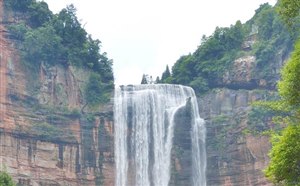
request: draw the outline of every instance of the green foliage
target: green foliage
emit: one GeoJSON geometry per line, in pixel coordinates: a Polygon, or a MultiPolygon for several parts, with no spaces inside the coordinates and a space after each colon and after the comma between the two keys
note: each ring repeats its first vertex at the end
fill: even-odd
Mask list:
{"type": "Polygon", "coordinates": [[[29,63],[35,63],[33,64],[38,65],[42,62],[44,62],[52,65],[56,63],[60,56],[60,54],[62,47],[61,43],[61,39],[60,37],[56,35],[54,28],[50,25],[46,25],[46,26],[31,30],[26,33],[24,38],[23,49],[23,56],[25,60],[29,63]]]}
{"type": "Polygon", "coordinates": [[[46,3],[42,1],[40,2],[32,2],[29,7],[28,11],[29,17],[29,23],[31,27],[35,28],[39,27],[48,22],[52,19],[53,14],[52,13],[49,9],[47,3],[46,3]]]}
{"type": "Polygon", "coordinates": [[[1,171],[0,174],[0,186],[14,186],[16,185],[13,180],[12,178],[7,172],[1,171]]]}
{"type": "MultiPolygon", "coordinates": [[[[285,65],[281,73],[282,79],[278,84],[278,88],[281,100],[275,103],[269,103],[274,109],[283,110],[289,114],[285,117],[281,117],[279,118],[282,123],[287,126],[281,133],[273,133],[272,138],[272,148],[269,155],[271,160],[268,166],[265,170],[265,174],[270,180],[276,184],[287,185],[300,185],[300,157],[299,159],[300,147],[299,139],[300,133],[300,126],[299,124],[300,120],[299,116],[300,112],[299,108],[300,104],[299,98],[300,98],[299,74],[300,54],[300,39],[295,43],[295,47],[290,59],[285,65]]],[[[292,32],[296,30],[299,23],[296,19],[299,18],[300,8],[300,4],[298,0],[280,0],[279,3],[278,9],[285,22],[292,31],[292,32]]],[[[299,34],[294,32],[294,36],[299,34]]]]}
{"type": "Polygon", "coordinates": [[[75,141],[74,135],[73,135],[71,131],[67,130],[65,130],[55,125],[50,124],[46,122],[41,122],[43,123],[36,123],[31,126],[27,132],[31,135],[37,136],[40,139],[46,141],[75,141]]]}
{"type": "Polygon", "coordinates": [[[87,90],[91,90],[91,86],[97,88],[86,94],[94,94],[103,93],[106,94],[101,96],[100,100],[93,97],[86,96],[88,103],[95,102],[97,104],[108,100],[108,92],[112,91],[114,87],[113,85],[114,81],[112,65],[113,64],[112,60],[108,59],[106,53],[100,53],[101,43],[98,39],[94,40],[85,30],[82,26],[76,15],[76,9],[72,4],[63,9],[57,14],[54,15],[49,9],[47,4],[43,1],[29,0],[5,0],[5,4],[13,10],[22,12],[22,19],[19,23],[13,24],[9,26],[10,34],[11,38],[21,41],[19,47],[22,54],[21,56],[26,68],[38,74],[38,70],[41,64],[48,66],[60,64],[67,68],[70,65],[91,70],[95,74],[97,74],[97,83],[93,84],[90,80],[87,90]]]}
{"type": "Polygon", "coordinates": [[[274,77],[274,72],[270,68],[271,64],[276,60],[277,54],[287,55],[290,51],[292,47],[292,40],[290,36],[273,7],[266,3],[260,6],[253,18],[244,24],[239,21],[229,27],[223,28],[217,27],[211,37],[203,36],[200,45],[194,53],[183,56],[178,59],[172,68],[172,74],[168,79],[168,83],[180,84],[192,86],[196,91],[196,93],[201,93],[213,88],[222,86],[222,82],[225,72],[231,69],[234,60],[243,55],[255,55],[257,64],[253,72],[257,79],[264,79],[269,80],[274,77]],[[250,50],[243,50],[242,45],[245,39],[255,41],[250,50]]]}
{"type": "Polygon", "coordinates": [[[287,30],[284,26],[278,15],[276,13],[275,9],[271,6],[266,3],[262,5],[258,8],[260,9],[256,10],[256,14],[250,22],[258,27],[258,35],[259,41],[254,47],[253,51],[256,57],[257,69],[254,73],[258,75],[258,76],[262,78],[267,79],[271,78],[272,76],[270,69],[271,63],[276,59],[276,54],[280,53],[287,54],[291,50],[292,46],[292,40],[287,30]]]}
{"type": "Polygon", "coordinates": [[[212,118],[212,122],[218,124],[223,124],[227,122],[228,122],[230,117],[222,114],[220,115],[218,115],[212,118]]]}
{"type": "Polygon", "coordinates": [[[279,5],[277,9],[279,13],[283,19],[286,24],[287,24],[291,31],[299,31],[299,23],[300,10],[299,12],[300,6],[300,1],[296,0],[279,0],[279,5]]]}
{"type": "Polygon", "coordinates": [[[141,84],[148,84],[147,79],[145,74],[143,74],[141,84]]]}
{"type": "Polygon", "coordinates": [[[209,90],[208,84],[207,80],[201,77],[197,77],[195,80],[191,81],[192,82],[188,85],[191,86],[193,88],[196,93],[205,92],[209,90]]]}
{"type": "Polygon", "coordinates": [[[268,122],[270,122],[272,117],[275,115],[274,111],[266,107],[260,106],[253,106],[248,115],[249,120],[248,121],[248,129],[252,132],[261,132],[269,130],[268,122]]]}
{"type": "Polygon", "coordinates": [[[68,115],[72,118],[80,118],[81,116],[81,114],[79,110],[78,109],[75,109],[71,110],[71,111],[68,115]]]}
{"type": "Polygon", "coordinates": [[[29,7],[34,1],[35,0],[4,0],[6,5],[12,8],[13,10],[17,11],[24,12],[28,11],[29,7]]]}
{"type": "Polygon", "coordinates": [[[300,152],[299,136],[300,134],[300,126],[299,124],[300,120],[299,116],[300,112],[299,107],[300,102],[299,100],[300,96],[299,81],[300,47],[300,40],[296,43],[294,51],[290,59],[286,64],[282,70],[282,80],[278,84],[278,88],[281,99],[280,101],[266,103],[269,107],[276,111],[280,111],[286,114],[282,117],[276,117],[276,121],[288,126],[283,129],[282,133],[272,133],[272,148],[270,152],[270,156],[271,160],[265,172],[266,176],[275,183],[279,183],[285,185],[300,185],[300,160],[298,155],[300,152]]]}
{"type": "Polygon", "coordinates": [[[63,132],[61,131],[56,127],[50,124],[43,122],[45,123],[39,123],[35,124],[32,126],[31,131],[36,135],[45,140],[50,140],[59,136],[62,136],[63,134],[63,132]]]}
{"type": "Polygon", "coordinates": [[[272,30],[273,21],[275,16],[275,11],[272,7],[272,6],[267,3],[263,4],[263,6],[262,4],[258,10],[256,10],[256,15],[257,17],[255,21],[257,25],[259,25],[258,31],[258,35],[261,39],[266,40],[270,39],[270,38],[272,35],[273,28],[272,30]]]}
{"type": "Polygon", "coordinates": [[[283,130],[282,135],[278,134],[273,134],[271,142],[272,142],[272,150],[269,155],[270,155],[271,161],[269,165],[265,171],[266,176],[275,183],[280,183],[284,185],[300,185],[300,158],[299,154],[300,150],[300,143],[299,139],[300,133],[300,127],[299,123],[295,124],[290,123],[290,125],[283,130]]]}
{"type": "Polygon", "coordinates": [[[22,41],[24,41],[25,37],[25,35],[29,30],[29,29],[26,25],[25,23],[21,23],[17,24],[11,25],[7,28],[10,30],[11,38],[16,39],[22,41]]]}
{"type": "Polygon", "coordinates": [[[156,84],[160,83],[160,79],[159,76],[157,76],[155,82],[156,84]]]}
{"type": "Polygon", "coordinates": [[[163,83],[170,83],[170,79],[171,75],[168,65],[167,65],[165,70],[162,74],[162,76],[160,82],[163,83]]]}
{"type": "Polygon", "coordinates": [[[173,83],[187,85],[193,79],[191,79],[196,72],[195,71],[195,58],[193,55],[189,54],[190,55],[180,57],[180,59],[176,62],[172,68],[173,78],[173,83]]]}
{"type": "Polygon", "coordinates": [[[203,36],[201,44],[195,52],[186,56],[182,56],[174,65],[172,68],[173,73],[170,79],[172,83],[188,85],[192,86],[198,90],[195,91],[204,92],[208,90],[208,84],[210,87],[217,86],[217,81],[222,77],[225,70],[235,58],[242,43],[246,33],[244,27],[239,20],[235,24],[228,28],[221,28],[217,27],[214,33],[209,37],[203,36]]]}
{"type": "Polygon", "coordinates": [[[86,120],[91,123],[94,123],[96,119],[94,114],[90,114],[90,113],[86,115],[85,116],[86,120]]]}
{"type": "Polygon", "coordinates": [[[87,34],[85,30],[81,27],[81,25],[76,16],[76,10],[74,6],[73,5],[69,5],[68,7],[60,11],[58,15],[55,16],[51,23],[55,29],[58,36],[62,38],[62,44],[65,48],[65,51],[62,59],[67,63],[71,62],[73,64],[80,64],[81,60],[81,49],[84,49],[84,45],[87,39],[87,34]]]}
{"type": "Polygon", "coordinates": [[[85,95],[87,103],[92,106],[96,106],[100,104],[101,103],[105,103],[109,101],[110,91],[110,89],[107,89],[105,84],[102,83],[101,77],[100,75],[95,73],[91,73],[90,77],[85,89],[85,95]]]}
{"type": "Polygon", "coordinates": [[[281,74],[282,76],[282,80],[278,83],[278,87],[280,95],[284,101],[288,103],[289,105],[298,107],[299,109],[300,103],[300,86],[299,82],[300,76],[299,78],[300,70],[300,40],[296,43],[294,51],[290,59],[286,65],[284,67],[281,74]]]}

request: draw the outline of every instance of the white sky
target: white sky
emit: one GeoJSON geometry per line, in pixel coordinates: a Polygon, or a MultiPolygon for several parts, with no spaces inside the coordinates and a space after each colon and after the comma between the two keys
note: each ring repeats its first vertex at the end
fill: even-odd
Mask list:
{"type": "Polygon", "coordinates": [[[102,52],[107,52],[109,58],[113,59],[114,63],[113,68],[114,68],[115,82],[117,85],[124,84],[140,84],[142,78],[142,74],[147,74],[152,75],[154,79],[162,74],[167,64],[171,68],[179,57],[195,51],[200,42],[202,35],[211,35],[217,26],[222,27],[227,27],[239,20],[243,23],[251,18],[260,4],[267,2],[272,5],[276,4],[276,0],[146,0],[45,0],[48,4],[50,9],[56,13],[70,4],[74,4],[77,9],[77,16],[88,33],[92,35],[94,39],[99,39],[102,43],[102,52]]]}

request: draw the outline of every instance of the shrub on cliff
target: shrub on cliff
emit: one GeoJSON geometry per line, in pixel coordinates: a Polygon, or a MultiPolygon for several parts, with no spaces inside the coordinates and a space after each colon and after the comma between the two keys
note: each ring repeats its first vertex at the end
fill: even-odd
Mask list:
{"type": "Polygon", "coordinates": [[[271,142],[272,142],[272,149],[270,153],[271,160],[269,165],[265,171],[266,175],[269,179],[275,183],[281,183],[285,185],[300,185],[300,158],[299,154],[300,150],[299,138],[300,134],[300,124],[295,124],[289,123],[289,126],[283,130],[281,134],[273,134],[271,142]]]}
{"type": "Polygon", "coordinates": [[[0,186],[14,186],[16,185],[12,179],[12,178],[7,172],[1,171],[0,174],[0,186]]]}
{"type": "Polygon", "coordinates": [[[92,106],[96,106],[102,103],[105,103],[109,101],[110,93],[110,89],[109,85],[102,82],[100,74],[92,73],[89,78],[88,82],[85,88],[85,94],[86,100],[88,105],[92,106]]]}

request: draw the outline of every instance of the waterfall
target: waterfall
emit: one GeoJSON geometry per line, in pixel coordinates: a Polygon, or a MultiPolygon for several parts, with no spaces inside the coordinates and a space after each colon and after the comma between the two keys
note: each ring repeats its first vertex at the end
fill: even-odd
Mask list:
{"type": "Polygon", "coordinates": [[[205,139],[205,128],[203,119],[200,118],[195,94],[192,88],[178,85],[170,85],[164,84],[162,85],[134,85],[116,87],[115,91],[114,110],[115,152],[116,175],[115,184],[117,186],[135,185],[138,186],[168,186],[171,174],[171,154],[173,145],[174,129],[176,125],[175,117],[181,108],[185,108],[189,103],[191,115],[191,144],[192,152],[191,183],[196,186],[206,186],[206,178],[205,174],[206,164],[205,139]]]}

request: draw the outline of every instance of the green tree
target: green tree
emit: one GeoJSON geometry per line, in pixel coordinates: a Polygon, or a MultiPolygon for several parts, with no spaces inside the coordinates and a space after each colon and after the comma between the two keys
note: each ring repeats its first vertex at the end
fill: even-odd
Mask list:
{"type": "Polygon", "coordinates": [[[30,26],[36,28],[41,26],[46,23],[50,21],[53,15],[51,11],[49,10],[48,5],[48,4],[42,1],[40,2],[33,2],[29,7],[29,12],[28,10],[29,18],[29,22],[30,26]]]}
{"type": "Polygon", "coordinates": [[[299,82],[300,78],[300,39],[296,44],[293,52],[290,59],[286,65],[284,67],[281,74],[282,78],[282,79],[278,84],[278,89],[283,100],[290,105],[297,107],[295,108],[300,108],[300,86],[299,82]]]}
{"type": "Polygon", "coordinates": [[[257,10],[256,11],[257,17],[256,24],[259,25],[258,34],[259,38],[263,40],[267,40],[271,38],[273,29],[272,30],[273,21],[275,17],[275,11],[273,7],[267,3],[260,5],[259,9],[257,10]]]}
{"type": "Polygon", "coordinates": [[[54,29],[51,25],[45,25],[47,26],[37,28],[37,29],[32,30],[28,31],[25,35],[25,38],[23,46],[23,55],[26,61],[30,63],[39,64],[42,62],[45,62],[51,64],[55,64],[58,60],[62,51],[61,39],[56,33],[54,29]]]}
{"type": "Polygon", "coordinates": [[[161,82],[166,83],[168,83],[166,81],[170,76],[171,78],[171,74],[168,66],[167,64],[165,71],[162,73],[161,82]]]}
{"type": "Polygon", "coordinates": [[[265,171],[268,178],[275,183],[280,183],[284,185],[300,185],[300,158],[299,154],[300,150],[300,142],[299,138],[300,134],[300,126],[297,122],[297,124],[288,123],[290,124],[282,132],[282,134],[273,134],[271,142],[272,142],[272,149],[270,153],[271,160],[269,165],[265,171]]]}
{"type": "Polygon", "coordinates": [[[108,101],[109,99],[109,94],[111,89],[106,89],[105,84],[104,85],[102,81],[100,75],[96,73],[91,73],[85,89],[85,98],[88,104],[92,106],[96,106],[100,104],[100,103],[104,103],[108,101]]]}
{"type": "MultiPolygon", "coordinates": [[[[295,47],[290,59],[285,65],[281,73],[282,79],[278,84],[278,90],[281,97],[280,101],[270,104],[273,108],[280,110],[288,111],[289,115],[282,120],[287,127],[283,129],[281,133],[272,135],[272,148],[270,152],[270,157],[271,159],[269,164],[265,171],[266,176],[272,181],[283,185],[300,185],[300,160],[299,156],[300,152],[300,144],[299,140],[300,132],[300,89],[299,82],[300,78],[299,74],[300,62],[300,39],[295,43],[295,47]]],[[[294,22],[290,21],[294,19],[299,16],[300,10],[300,2],[297,0],[280,0],[278,9],[285,22],[290,28],[296,26],[294,25],[300,22],[294,22]]]]}
{"type": "Polygon", "coordinates": [[[141,82],[141,84],[148,84],[147,79],[145,74],[143,74],[141,82]]]}
{"type": "Polygon", "coordinates": [[[100,55],[100,58],[98,62],[99,63],[98,67],[96,71],[99,74],[101,74],[102,81],[107,84],[108,84],[112,85],[114,80],[112,65],[113,67],[113,60],[108,59],[107,55],[104,51],[104,53],[100,55]]]}
{"type": "Polygon", "coordinates": [[[59,14],[54,17],[51,23],[56,31],[57,35],[61,37],[62,39],[62,44],[66,50],[63,56],[63,60],[67,62],[67,63],[80,64],[81,62],[82,49],[83,49],[86,42],[87,36],[87,32],[82,28],[80,23],[76,15],[76,9],[73,5],[69,5],[64,9],[59,12],[59,14]]]}
{"type": "Polygon", "coordinates": [[[202,88],[198,88],[195,90],[200,91],[208,90],[208,85],[212,86],[210,87],[218,86],[219,79],[223,77],[224,72],[234,60],[242,44],[246,34],[245,28],[240,21],[237,21],[235,25],[231,25],[230,27],[226,28],[221,28],[217,27],[212,35],[208,37],[203,36],[201,40],[201,44],[195,52],[186,56],[182,56],[175,64],[172,68],[172,79],[166,78],[173,83],[177,83],[187,85],[192,85],[195,87],[199,87],[200,83],[202,88]]]}
{"type": "Polygon", "coordinates": [[[100,55],[99,50],[100,52],[100,46],[101,42],[98,40],[93,40],[91,36],[89,35],[85,43],[84,44],[83,49],[81,52],[81,59],[90,69],[97,70],[101,67],[98,66],[100,65],[99,61],[101,56],[100,55]]]}
{"type": "Polygon", "coordinates": [[[296,0],[279,0],[278,3],[279,3],[278,10],[278,11],[286,24],[291,28],[295,28],[294,29],[298,27],[299,30],[299,20],[300,10],[299,12],[300,6],[300,1],[296,0]]]}
{"type": "Polygon", "coordinates": [[[112,65],[113,65],[113,61],[107,57],[106,53],[101,51],[101,41],[97,39],[93,39],[85,30],[82,26],[76,15],[76,9],[72,4],[63,9],[57,14],[53,14],[49,9],[47,3],[43,1],[29,0],[5,0],[5,6],[19,12],[19,16],[20,22],[9,25],[10,35],[11,38],[19,40],[18,45],[22,55],[22,59],[25,65],[36,72],[40,64],[51,65],[62,64],[65,68],[71,65],[80,68],[85,68],[92,73],[85,91],[87,101],[91,106],[93,103],[97,104],[108,100],[108,94],[114,89],[114,79],[112,65]]]}
{"type": "Polygon", "coordinates": [[[25,37],[25,34],[30,30],[24,22],[20,22],[22,23],[10,25],[8,28],[10,32],[10,37],[17,40],[24,41],[25,37]]]}
{"type": "Polygon", "coordinates": [[[161,82],[159,76],[157,76],[155,82],[155,84],[159,84],[161,82]]]}
{"type": "Polygon", "coordinates": [[[15,186],[15,184],[11,176],[7,173],[3,171],[1,171],[0,174],[0,186],[15,186]]]}
{"type": "Polygon", "coordinates": [[[173,83],[179,84],[188,85],[191,81],[195,73],[195,57],[192,55],[190,54],[186,56],[181,56],[176,62],[172,68],[173,76],[173,83]]]}
{"type": "Polygon", "coordinates": [[[24,12],[28,11],[29,7],[35,0],[5,0],[5,3],[9,5],[12,9],[17,11],[24,12]]]}
{"type": "Polygon", "coordinates": [[[195,80],[191,81],[192,82],[188,85],[190,86],[194,89],[197,94],[208,91],[209,90],[208,83],[206,79],[201,77],[201,76],[197,77],[195,80]]]}

